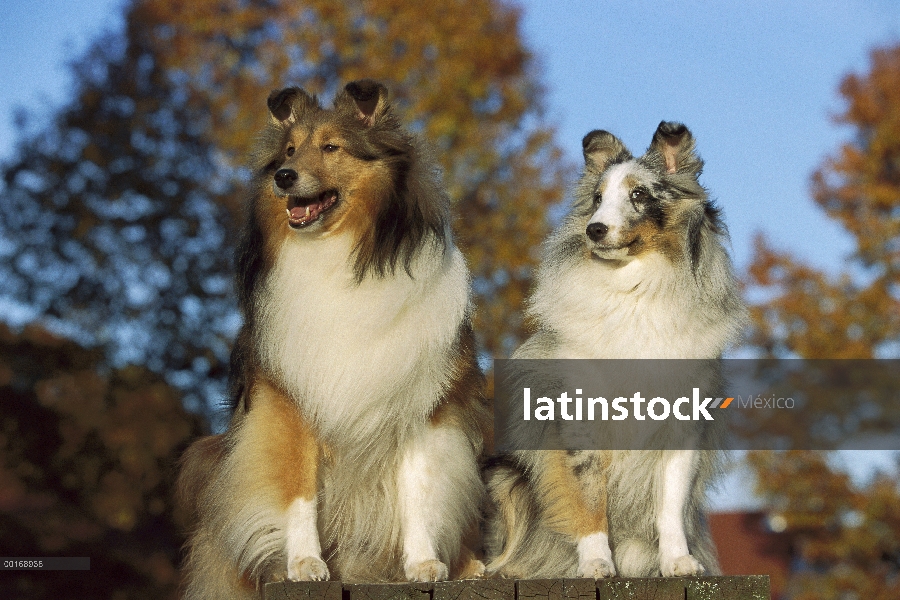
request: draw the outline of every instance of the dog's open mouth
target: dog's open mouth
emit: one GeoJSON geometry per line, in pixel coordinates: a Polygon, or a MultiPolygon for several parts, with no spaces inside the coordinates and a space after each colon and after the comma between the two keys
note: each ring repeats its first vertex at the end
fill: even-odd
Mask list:
{"type": "Polygon", "coordinates": [[[287,212],[289,225],[293,228],[298,229],[309,225],[314,222],[325,212],[334,206],[338,199],[339,195],[336,190],[328,190],[314,197],[308,198],[297,196],[289,196],[287,200],[287,212]]]}

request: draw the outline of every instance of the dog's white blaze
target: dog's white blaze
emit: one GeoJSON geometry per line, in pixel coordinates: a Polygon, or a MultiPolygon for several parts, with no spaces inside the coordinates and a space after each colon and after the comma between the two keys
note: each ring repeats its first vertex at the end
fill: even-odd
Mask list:
{"type": "Polygon", "coordinates": [[[313,557],[321,559],[321,549],[317,525],[316,498],[310,499],[297,498],[289,506],[286,512],[286,545],[287,561],[289,566],[298,561],[308,557],[313,557]]]}
{"type": "Polygon", "coordinates": [[[660,496],[656,523],[659,534],[660,563],[664,566],[673,563],[676,559],[689,554],[684,525],[684,517],[685,505],[690,487],[694,479],[697,463],[696,452],[688,450],[678,450],[665,453],[660,496]]]}
{"type": "Polygon", "coordinates": [[[452,376],[454,344],[469,305],[467,268],[460,252],[454,246],[444,255],[426,246],[412,262],[412,279],[400,265],[395,276],[380,278],[368,277],[358,284],[354,281],[350,261],[353,239],[345,235],[308,239],[301,234],[285,240],[261,297],[267,300],[260,312],[263,360],[324,434],[334,439],[357,439],[377,435],[385,419],[413,428],[422,426],[452,376]]]}
{"type": "Polygon", "coordinates": [[[626,233],[626,225],[630,214],[634,212],[629,199],[630,190],[624,184],[625,177],[629,174],[633,167],[632,163],[622,163],[611,167],[605,177],[606,183],[600,205],[590,219],[588,223],[601,223],[606,225],[609,229],[604,240],[604,245],[617,246],[629,241],[622,236],[626,233]]]}
{"type": "Polygon", "coordinates": [[[584,565],[588,562],[595,559],[602,559],[613,565],[612,555],[607,534],[603,532],[596,532],[582,537],[577,542],[577,548],[579,565],[584,565]]]}
{"type": "Polygon", "coordinates": [[[451,497],[465,495],[467,490],[478,489],[477,466],[471,446],[461,431],[455,428],[429,426],[426,431],[407,446],[400,464],[398,484],[404,559],[404,565],[408,575],[414,567],[425,561],[438,559],[446,561],[449,557],[438,557],[439,538],[458,539],[467,521],[467,515],[455,514],[450,509],[459,504],[446,501],[451,497]]]}

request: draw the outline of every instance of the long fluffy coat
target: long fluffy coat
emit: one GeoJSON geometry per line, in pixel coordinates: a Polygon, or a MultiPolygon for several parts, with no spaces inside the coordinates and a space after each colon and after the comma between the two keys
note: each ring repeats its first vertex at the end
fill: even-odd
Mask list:
{"type": "Polygon", "coordinates": [[[482,567],[462,545],[462,539],[475,524],[483,492],[476,465],[489,419],[473,343],[468,269],[450,234],[449,200],[441,189],[437,170],[419,142],[401,128],[379,83],[354,81],[338,94],[330,110],[297,87],[274,92],[269,99],[270,121],[256,146],[254,188],[237,254],[239,298],[245,321],[232,356],[233,417],[226,433],[199,440],[184,457],[180,489],[197,516],[186,565],[186,598],[259,598],[262,584],[275,580],[340,578],[346,581],[434,580],[477,574],[482,567]]]}
{"type": "MultiPolygon", "coordinates": [[[[646,154],[636,159],[617,138],[605,131],[593,131],[584,138],[585,171],[577,185],[573,207],[546,243],[528,311],[537,331],[515,352],[513,359],[569,359],[716,358],[737,338],[746,318],[725,244],[727,235],[718,211],[697,180],[703,163],[695,153],[693,136],[682,124],[661,123],[646,154]]],[[[708,451],[522,451],[495,459],[485,473],[494,509],[488,524],[488,571],[511,577],[573,577],[681,575],[718,572],[718,563],[704,520],[705,491],[718,466],[717,453],[708,451]],[[664,505],[679,494],[664,485],[667,469],[684,503],[682,523],[674,524],[665,516],[664,505]],[[683,531],[692,560],[665,548],[677,543],[679,525],[683,531]]]]}

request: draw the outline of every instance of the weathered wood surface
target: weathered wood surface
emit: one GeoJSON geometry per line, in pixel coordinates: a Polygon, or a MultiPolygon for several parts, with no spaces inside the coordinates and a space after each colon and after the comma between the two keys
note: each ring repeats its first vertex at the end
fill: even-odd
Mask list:
{"type": "Polygon", "coordinates": [[[769,576],[764,575],[730,576],[675,578],[615,578],[595,581],[588,579],[514,580],[492,579],[410,584],[343,584],[337,581],[323,582],[277,582],[267,584],[264,589],[264,600],[770,600],[769,576]]]}
{"type": "Polygon", "coordinates": [[[342,600],[343,587],[340,581],[311,582],[292,582],[285,581],[265,584],[264,595],[265,600],[342,600]]]}
{"type": "Polygon", "coordinates": [[[435,584],[419,583],[410,583],[408,584],[344,584],[344,600],[431,600],[432,591],[435,584]]]}
{"type": "Polygon", "coordinates": [[[687,582],[686,589],[686,600],[715,600],[721,598],[732,598],[740,600],[770,600],[770,584],[768,576],[754,576],[732,577],[719,576],[721,577],[710,577],[696,578],[687,582]]]}
{"type": "Polygon", "coordinates": [[[433,600],[507,600],[515,598],[515,587],[516,583],[514,580],[495,579],[491,580],[471,580],[434,583],[433,600]]]}

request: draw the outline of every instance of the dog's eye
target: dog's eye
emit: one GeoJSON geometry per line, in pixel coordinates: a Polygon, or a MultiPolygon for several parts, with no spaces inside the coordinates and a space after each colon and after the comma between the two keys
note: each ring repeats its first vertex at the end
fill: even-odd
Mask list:
{"type": "Polygon", "coordinates": [[[287,156],[289,157],[293,156],[295,152],[295,148],[293,147],[288,147],[286,153],[287,156]]]}
{"type": "Polygon", "coordinates": [[[322,147],[322,151],[327,153],[331,153],[334,152],[339,149],[339,147],[335,145],[331,144],[327,144],[322,147]]]}
{"type": "Polygon", "coordinates": [[[637,201],[645,199],[647,194],[643,189],[638,188],[632,191],[630,196],[632,201],[637,201]]]}
{"type": "Polygon", "coordinates": [[[594,197],[594,203],[596,204],[600,204],[602,200],[602,197],[600,192],[595,192],[594,197]]]}

